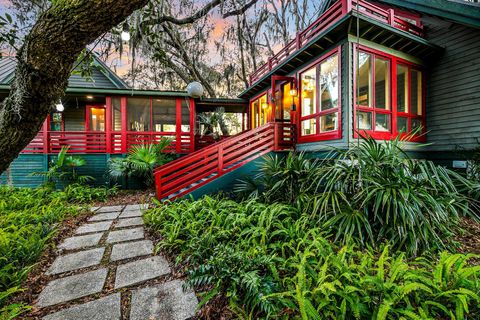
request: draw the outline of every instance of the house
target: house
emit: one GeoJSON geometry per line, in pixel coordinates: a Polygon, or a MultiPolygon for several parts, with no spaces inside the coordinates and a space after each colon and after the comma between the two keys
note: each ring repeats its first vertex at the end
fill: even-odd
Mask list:
{"type": "MultiPolygon", "coordinates": [[[[113,157],[125,157],[132,145],[152,143],[166,136],[172,140],[169,151],[181,155],[191,153],[196,149],[216,142],[210,137],[201,135],[197,128],[202,125],[197,123],[197,119],[203,114],[222,108],[227,112],[238,118],[237,128],[230,128],[230,134],[234,134],[246,127],[246,101],[239,99],[193,99],[184,92],[137,90],[131,88],[124,82],[98,58],[94,56],[90,79],[74,72],[69,79],[66,95],[51,112],[39,133],[12,164],[8,170],[0,176],[0,184],[31,187],[40,185],[43,181],[42,177],[30,175],[34,172],[47,171],[50,162],[63,146],[70,146],[69,152],[80,156],[86,160],[86,166],[79,168],[79,173],[94,176],[96,185],[103,185],[109,182],[106,173],[108,160],[113,157]]],[[[0,102],[8,95],[16,64],[15,57],[2,57],[0,61],[0,102]]]]}
{"type": "MultiPolygon", "coordinates": [[[[281,152],[294,149],[319,154],[327,152],[333,147],[346,149],[367,134],[380,141],[408,135],[412,137],[404,148],[419,158],[427,158],[451,166],[465,167],[466,151],[477,147],[480,134],[480,4],[451,0],[331,0],[326,2],[320,17],[250,75],[250,86],[238,96],[240,100],[224,101],[211,101],[193,100],[180,93],[145,93],[152,97],[176,97],[176,133],[175,152],[189,153],[155,170],[156,191],[159,199],[174,198],[190,194],[197,196],[208,192],[230,188],[237,177],[251,173],[262,155],[272,152],[281,152]],[[182,110],[198,110],[202,106],[207,109],[220,103],[230,104],[243,113],[243,132],[216,143],[195,148],[190,139],[195,139],[195,115],[182,110]],[[190,116],[190,123],[182,122],[190,116]]],[[[110,149],[102,150],[102,157],[125,153],[131,141],[136,144],[142,136],[148,141],[155,141],[159,134],[155,131],[144,134],[137,123],[142,116],[141,111],[130,114],[125,111],[128,92],[140,96],[142,92],[123,88],[110,88],[105,97],[106,112],[113,115],[112,122],[105,122],[110,149]],[[119,133],[115,128],[115,111],[119,109],[123,116],[119,133]]],[[[88,150],[99,139],[95,136],[82,146],[88,150]]],[[[39,139],[58,141],[56,137],[40,135],[39,139]]],[[[127,108],[143,110],[140,104],[127,108]]],[[[46,151],[58,150],[58,142],[54,142],[54,148],[46,151]]],[[[74,94],[70,87],[67,94],[74,94]]]]}
{"type": "Polygon", "coordinates": [[[256,160],[262,154],[294,148],[319,155],[335,148],[348,148],[366,134],[380,141],[412,135],[404,148],[419,158],[427,158],[449,166],[465,167],[465,151],[478,147],[480,131],[480,4],[461,1],[432,0],[333,0],[325,2],[323,14],[250,75],[250,86],[238,97],[249,100],[248,117],[248,131],[161,167],[155,171],[158,198],[174,198],[189,194],[197,196],[208,192],[230,188],[236,177],[242,174],[251,174],[256,160]]]}

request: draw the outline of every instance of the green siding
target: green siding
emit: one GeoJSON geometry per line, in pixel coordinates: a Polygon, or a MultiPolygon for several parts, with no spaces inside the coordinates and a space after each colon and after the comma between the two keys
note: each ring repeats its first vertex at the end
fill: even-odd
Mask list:
{"type": "Polygon", "coordinates": [[[64,121],[65,131],[85,131],[85,107],[86,106],[82,105],[77,107],[72,107],[68,106],[66,107],[64,113],[63,111],[64,117],[64,121]]]}
{"type": "Polygon", "coordinates": [[[18,187],[35,187],[43,183],[43,177],[31,176],[31,173],[36,172],[40,172],[45,171],[48,165],[48,159],[46,155],[40,154],[21,154],[18,158],[14,160],[9,169],[0,176],[0,184],[6,184],[18,187]]]}
{"type": "Polygon", "coordinates": [[[478,145],[480,137],[480,81],[480,30],[467,27],[432,17],[422,19],[426,27],[426,36],[429,41],[445,48],[444,54],[431,64],[427,77],[427,108],[426,112],[428,133],[427,138],[432,145],[427,148],[432,151],[444,151],[460,149],[473,149],[478,145]]]}

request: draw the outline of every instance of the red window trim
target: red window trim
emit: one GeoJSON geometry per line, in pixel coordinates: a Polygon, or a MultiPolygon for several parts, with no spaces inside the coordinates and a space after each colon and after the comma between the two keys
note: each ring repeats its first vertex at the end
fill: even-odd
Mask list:
{"type": "MultiPolygon", "coordinates": [[[[249,129],[253,129],[252,124],[253,121],[255,121],[255,113],[252,114],[252,109],[253,103],[260,99],[261,97],[266,96],[267,104],[269,104],[268,97],[269,89],[268,89],[251,98],[250,101],[248,111],[249,119],[248,123],[248,127],[249,129]]],[[[256,121],[256,127],[258,127],[260,122],[259,108],[260,110],[261,106],[259,105],[257,110],[255,111],[258,115],[258,121],[256,121]]]]}
{"type": "MultiPolygon", "coordinates": [[[[354,117],[353,118],[354,138],[358,138],[360,133],[361,136],[369,136],[378,140],[394,140],[399,134],[397,130],[397,122],[398,116],[408,118],[408,132],[400,134],[400,138],[407,139],[412,142],[426,142],[426,122],[426,73],[424,68],[419,65],[390,54],[362,45],[355,45],[354,50],[354,59],[353,66],[354,70],[353,93],[354,117]],[[387,110],[375,108],[375,106],[371,107],[358,106],[356,101],[357,97],[356,83],[357,65],[357,57],[359,50],[389,60],[390,72],[390,111],[384,112],[387,110]],[[411,113],[397,113],[397,94],[396,69],[398,64],[408,66],[408,87],[409,87],[407,100],[409,112],[411,108],[410,104],[411,100],[410,70],[413,69],[421,72],[422,76],[422,115],[415,115],[411,113]],[[372,128],[375,128],[375,113],[387,113],[391,114],[390,125],[390,131],[386,132],[371,130],[357,130],[357,110],[362,111],[367,111],[372,113],[372,128]],[[421,120],[423,128],[421,135],[411,136],[411,119],[417,119],[421,120]]],[[[372,97],[375,98],[375,78],[373,78],[372,85],[372,97]]],[[[374,65],[374,60],[371,64],[374,65]]]]}
{"type": "MultiPolygon", "coordinates": [[[[299,143],[305,143],[319,141],[342,139],[342,108],[341,101],[342,103],[341,68],[342,64],[341,55],[341,46],[339,46],[325,54],[300,70],[297,74],[299,95],[298,100],[297,135],[299,143]],[[320,103],[320,99],[318,99],[315,107],[317,112],[307,116],[301,116],[302,108],[302,98],[301,77],[303,73],[315,67],[318,74],[318,66],[327,59],[337,53],[338,61],[338,104],[337,108],[321,111],[318,110],[318,104],[320,103]],[[301,135],[301,122],[307,120],[314,118],[318,119],[322,116],[334,113],[338,113],[338,125],[337,130],[321,133],[319,129],[320,123],[317,119],[316,124],[316,132],[318,133],[307,135],[301,135]]],[[[316,83],[316,94],[320,93],[318,80],[316,83]]]]}

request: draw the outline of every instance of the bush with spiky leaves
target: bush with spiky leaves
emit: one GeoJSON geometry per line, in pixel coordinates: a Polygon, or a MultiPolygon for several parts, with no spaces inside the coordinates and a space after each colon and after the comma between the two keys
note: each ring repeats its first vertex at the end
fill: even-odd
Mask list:
{"type": "Polygon", "coordinates": [[[167,138],[162,138],[159,142],[154,144],[136,145],[132,146],[126,158],[111,158],[108,165],[108,175],[115,180],[116,180],[126,177],[135,177],[141,179],[147,187],[153,186],[154,181],[153,172],[155,168],[172,160],[173,158],[172,154],[166,153],[166,149],[170,146],[172,140],[167,138]]]}
{"type": "Polygon", "coordinates": [[[462,188],[473,187],[472,183],[453,171],[436,165],[429,161],[411,159],[403,150],[399,139],[380,143],[371,138],[366,138],[358,145],[352,146],[348,151],[336,151],[338,155],[335,161],[326,161],[321,165],[316,182],[316,193],[312,202],[312,210],[317,213],[317,219],[335,235],[335,240],[345,243],[349,240],[372,245],[386,240],[390,242],[395,249],[404,250],[411,256],[428,249],[443,249],[448,248],[453,229],[458,222],[460,216],[469,215],[475,217],[468,198],[460,192],[462,188]]]}

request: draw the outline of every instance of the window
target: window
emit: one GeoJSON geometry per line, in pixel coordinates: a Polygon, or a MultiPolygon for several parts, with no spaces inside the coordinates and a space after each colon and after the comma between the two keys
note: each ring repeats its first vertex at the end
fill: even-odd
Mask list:
{"type": "Polygon", "coordinates": [[[251,102],[251,127],[252,129],[265,124],[268,122],[269,115],[270,109],[269,105],[267,102],[267,96],[268,95],[264,94],[263,95],[256,99],[251,102]]]}
{"type": "Polygon", "coordinates": [[[176,132],[176,99],[164,98],[153,98],[152,103],[153,127],[153,131],[160,132],[176,132]]]}
{"type": "Polygon", "coordinates": [[[119,97],[112,97],[112,127],[113,131],[121,131],[121,98],[119,97]]]}
{"type": "Polygon", "coordinates": [[[320,62],[301,73],[300,78],[300,141],[310,141],[341,138],[339,114],[340,114],[340,103],[339,99],[340,95],[339,54],[339,48],[323,58],[320,62]]]}
{"type": "Polygon", "coordinates": [[[423,110],[423,74],[420,68],[398,58],[382,53],[363,49],[358,52],[355,89],[356,91],[355,130],[365,131],[371,136],[378,139],[389,139],[394,138],[400,133],[407,133],[418,128],[424,127],[423,110]]]}
{"type": "Polygon", "coordinates": [[[127,121],[129,131],[150,131],[150,98],[128,98],[127,103],[127,121]]]}
{"type": "Polygon", "coordinates": [[[63,114],[60,112],[54,112],[51,114],[50,123],[50,131],[63,131],[63,114]]]}

